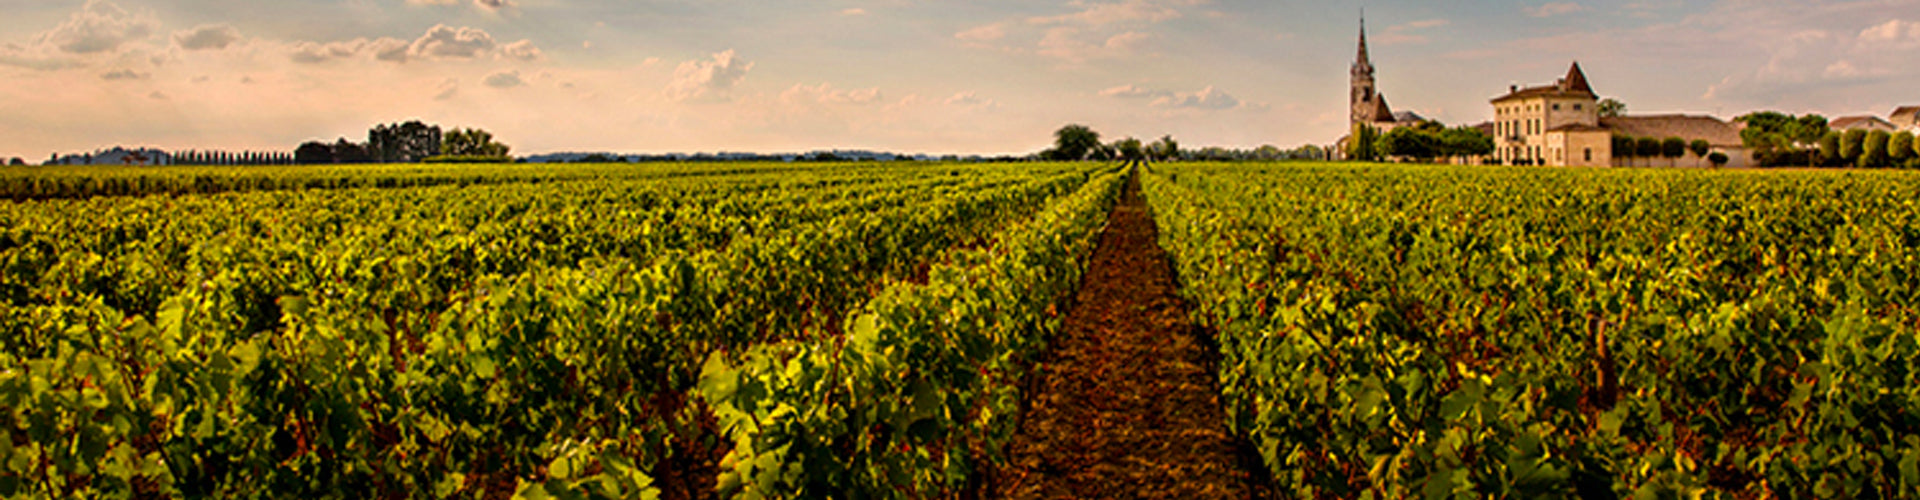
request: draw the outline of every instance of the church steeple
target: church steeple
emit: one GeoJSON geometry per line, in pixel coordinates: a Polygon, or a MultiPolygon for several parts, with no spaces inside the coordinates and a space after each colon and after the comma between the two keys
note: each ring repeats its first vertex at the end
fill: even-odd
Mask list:
{"type": "Polygon", "coordinates": [[[1357,55],[1351,71],[1350,92],[1350,122],[1355,123],[1371,123],[1383,120],[1391,120],[1391,116],[1381,116],[1384,103],[1376,91],[1375,82],[1375,69],[1370,60],[1370,56],[1366,41],[1366,33],[1364,21],[1364,9],[1361,13],[1357,55]]]}
{"type": "Polygon", "coordinates": [[[1373,70],[1370,60],[1370,56],[1366,38],[1366,34],[1364,16],[1364,10],[1361,11],[1358,44],[1358,51],[1356,61],[1354,65],[1354,72],[1357,74],[1363,71],[1371,76],[1373,70]]]}

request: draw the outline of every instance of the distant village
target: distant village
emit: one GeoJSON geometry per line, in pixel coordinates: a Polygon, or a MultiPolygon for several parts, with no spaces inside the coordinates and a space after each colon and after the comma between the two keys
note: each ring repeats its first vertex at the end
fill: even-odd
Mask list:
{"type": "Polygon", "coordinates": [[[1356,59],[1350,71],[1350,133],[1330,148],[1338,159],[1373,160],[1439,160],[1463,164],[1524,165],[1595,167],[1618,166],[1868,166],[1873,167],[1920,166],[1920,152],[1913,137],[1920,132],[1920,106],[1901,106],[1884,116],[1845,116],[1830,120],[1816,115],[1794,116],[1773,112],[1753,112],[1730,120],[1705,115],[1669,114],[1629,115],[1620,101],[1600,98],[1577,61],[1564,76],[1549,84],[1527,87],[1511,86],[1492,101],[1494,120],[1456,129],[1478,137],[1479,144],[1456,145],[1473,141],[1440,135],[1448,130],[1414,113],[1393,111],[1383,94],[1378,91],[1362,18],[1356,59]],[[1436,137],[1423,141],[1440,146],[1422,147],[1421,131],[1436,137]],[[1410,136],[1416,139],[1398,140],[1395,136],[1410,136]]]}

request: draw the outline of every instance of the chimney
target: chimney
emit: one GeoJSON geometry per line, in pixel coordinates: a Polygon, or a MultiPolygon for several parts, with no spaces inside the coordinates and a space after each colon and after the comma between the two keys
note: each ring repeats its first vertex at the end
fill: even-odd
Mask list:
{"type": "Polygon", "coordinates": [[[1517,92],[1518,90],[1518,85],[1516,84],[1510,84],[1510,93],[1513,92],[1517,92]]]}

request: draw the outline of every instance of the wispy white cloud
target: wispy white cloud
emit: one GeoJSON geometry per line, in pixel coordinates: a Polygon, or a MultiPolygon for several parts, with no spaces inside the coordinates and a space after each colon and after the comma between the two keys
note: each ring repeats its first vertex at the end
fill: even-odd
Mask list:
{"type": "Polygon", "coordinates": [[[1239,108],[1244,104],[1241,100],[1211,86],[1192,92],[1180,92],[1168,90],[1148,88],[1135,85],[1123,85],[1102,90],[1097,94],[1104,97],[1146,101],[1150,106],[1169,108],[1185,108],[1205,110],[1223,110],[1239,108]]]}
{"type": "Polygon", "coordinates": [[[118,50],[124,44],[149,37],[158,25],[153,16],[132,14],[112,3],[104,0],[89,0],[80,11],[73,14],[68,21],[40,36],[39,41],[49,44],[65,52],[77,54],[92,54],[118,50]]]}
{"type": "Polygon", "coordinates": [[[683,62],[675,70],[667,89],[668,96],[679,101],[693,101],[697,100],[726,101],[732,99],[731,92],[734,86],[743,81],[755,64],[738,57],[734,50],[730,49],[713,55],[709,58],[683,62]]]}
{"type": "Polygon", "coordinates": [[[797,84],[780,94],[782,100],[789,103],[805,103],[814,102],[826,104],[873,104],[882,101],[882,95],[879,88],[875,87],[862,89],[836,89],[826,82],[814,85],[797,84]]]}

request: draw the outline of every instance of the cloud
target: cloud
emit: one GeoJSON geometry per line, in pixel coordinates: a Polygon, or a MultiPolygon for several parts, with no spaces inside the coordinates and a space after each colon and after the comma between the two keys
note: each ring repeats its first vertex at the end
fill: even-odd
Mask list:
{"type": "Polygon", "coordinates": [[[412,41],[394,38],[358,39],[323,43],[308,41],[294,42],[289,50],[289,55],[295,62],[312,64],[333,60],[369,56],[378,61],[402,63],[414,60],[456,59],[472,59],[491,54],[507,59],[529,61],[541,59],[544,54],[528,39],[503,45],[497,44],[487,32],[476,28],[435,25],[420,37],[412,41]]]}
{"type": "Polygon", "coordinates": [[[500,55],[504,58],[523,61],[533,61],[541,59],[543,56],[542,52],[529,40],[524,39],[519,41],[500,46],[500,55]]]}
{"type": "Polygon", "coordinates": [[[1860,32],[1858,40],[1861,45],[1869,48],[1876,47],[1909,48],[1920,46],[1920,22],[1906,21],[1899,19],[1890,19],[1885,22],[1868,28],[1860,32]]]}
{"type": "Polygon", "coordinates": [[[1098,94],[1103,97],[1133,100],[1149,100],[1150,106],[1173,108],[1186,108],[1210,110],[1220,110],[1233,109],[1242,106],[1242,101],[1211,86],[1206,87],[1200,91],[1188,93],[1142,87],[1135,85],[1123,85],[1102,90],[1098,94]]]}
{"type": "Polygon", "coordinates": [[[437,86],[436,93],[433,99],[439,101],[449,100],[456,96],[459,88],[458,80],[453,78],[447,78],[437,86]]]}
{"type": "Polygon", "coordinates": [[[1170,92],[1145,88],[1133,85],[1124,85],[1103,90],[1098,94],[1104,97],[1125,98],[1129,99],[1155,97],[1170,95],[1170,92]]]}
{"type": "Polygon", "coordinates": [[[417,57],[436,58],[457,58],[468,59],[477,57],[495,48],[496,44],[491,35],[480,29],[467,27],[454,28],[440,23],[432,27],[421,37],[413,42],[409,50],[409,55],[417,57]]]}
{"type": "Polygon", "coordinates": [[[1153,36],[1146,33],[1130,31],[1112,36],[1103,44],[1104,48],[1111,50],[1128,51],[1132,51],[1142,45],[1153,36]]]}
{"type": "Polygon", "coordinates": [[[1220,110],[1231,109],[1241,106],[1241,100],[1218,90],[1211,86],[1209,86],[1198,92],[1190,93],[1177,93],[1155,99],[1152,104],[1156,106],[1182,108],[1191,108],[1211,110],[1220,110]]]}
{"type": "Polygon", "coordinates": [[[1181,17],[1181,12],[1168,4],[1179,5],[1194,5],[1200,3],[1195,1],[1159,2],[1148,0],[1128,0],[1115,3],[1094,3],[1076,2],[1072,4],[1083,8],[1079,11],[1057,16],[1028,18],[1029,24],[1042,25],[1073,24],[1096,27],[1122,23],[1137,22],[1156,23],[1181,17]]]}
{"type": "Polygon", "coordinates": [[[364,38],[353,41],[322,43],[308,41],[296,42],[289,50],[289,56],[292,61],[297,63],[312,64],[320,63],[335,59],[342,59],[352,57],[362,52],[368,43],[364,38]]]}
{"type": "Polygon", "coordinates": [[[506,89],[525,85],[525,81],[520,76],[517,70],[507,71],[497,72],[489,75],[483,80],[483,84],[498,89],[506,89]]]}
{"type": "Polygon", "coordinates": [[[148,38],[152,34],[158,23],[149,16],[138,16],[130,14],[116,5],[102,0],[89,0],[80,11],[72,15],[68,21],[39,37],[39,42],[50,44],[64,52],[76,54],[90,54],[116,51],[120,46],[132,41],[148,38]]]}
{"type": "MultiPolygon", "coordinates": [[[[517,6],[512,0],[473,0],[471,3],[475,6],[482,9],[491,11],[512,8],[517,6]]],[[[406,3],[413,5],[446,6],[453,6],[465,3],[464,0],[406,0],[406,3]]]]}
{"type": "Polygon", "coordinates": [[[124,80],[139,80],[148,78],[151,74],[137,72],[130,69],[117,69],[106,73],[102,75],[102,79],[111,81],[124,80]]]}
{"type": "Polygon", "coordinates": [[[156,100],[166,100],[170,98],[167,95],[159,91],[153,91],[147,96],[151,99],[156,100]]]}
{"type": "Polygon", "coordinates": [[[79,66],[79,62],[67,56],[56,54],[54,50],[44,46],[26,47],[15,44],[8,44],[0,47],[0,65],[13,66],[36,70],[47,71],[56,70],[79,66]]]}
{"type": "Polygon", "coordinates": [[[1522,8],[1529,16],[1539,18],[1544,18],[1557,16],[1579,12],[1586,10],[1584,6],[1574,2],[1553,2],[1535,6],[1522,8]]]}
{"type": "Polygon", "coordinates": [[[678,101],[709,100],[723,101],[731,99],[731,89],[745,78],[746,74],[752,69],[753,63],[738,58],[734,50],[729,50],[715,54],[709,59],[686,61],[677,67],[667,89],[668,96],[678,101]]]}
{"type": "Polygon", "coordinates": [[[230,25],[202,25],[192,29],[174,32],[172,38],[176,45],[183,49],[192,51],[205,50],[220,50],[224,49],[241,38],[239,31],[230,25]]]}
{"type": "Polygon", "coordinates": [[[1007,19],[958,32],[953,36],[967,47],[993,49],[1013,53],[1035,54],[1076,63],[1097,59],[1123,57],[1137,53],[1156,37],[1154,25],[1183,18],[1195,7],[1208,4],[1211,0],[1125,0],[1105,2],[1073,0],[1066,4],[1074,10],[1064,14],[1007,19]]]}
{"type": "Polygon", "coordinates": [[[954,37],[959,40],[970,42],[991,42],[1000,40],[1006,37],[1007,33],[1005,24],[996,23],[980,26],[956,33],[954,37]]]}
{"type": "Polygon", "coordinates": [[[860,16],[868,14],[868,11],[862,8],[848,8],[840,12],[840,15],[845,16],[860,16]]]}
{"type": "Polygon", "coordinates": [[[814,102],[826,104],[872,104],[882,101],[881,91],[876,87],[872,88],[843,90],[832,88],[830,84],[822,83],[814,86],[810,86],[803,84],[797,84],[781,94],[781,100],[791,103],[814,102]]]}
{"type": "Polygon", "coordinates": [[[944,101],[945,105],[970,108],[987,109],[997,108],[999,105],[997,101],[978,96],[976,92],[970,91],[958,93],[944,101]]]}

